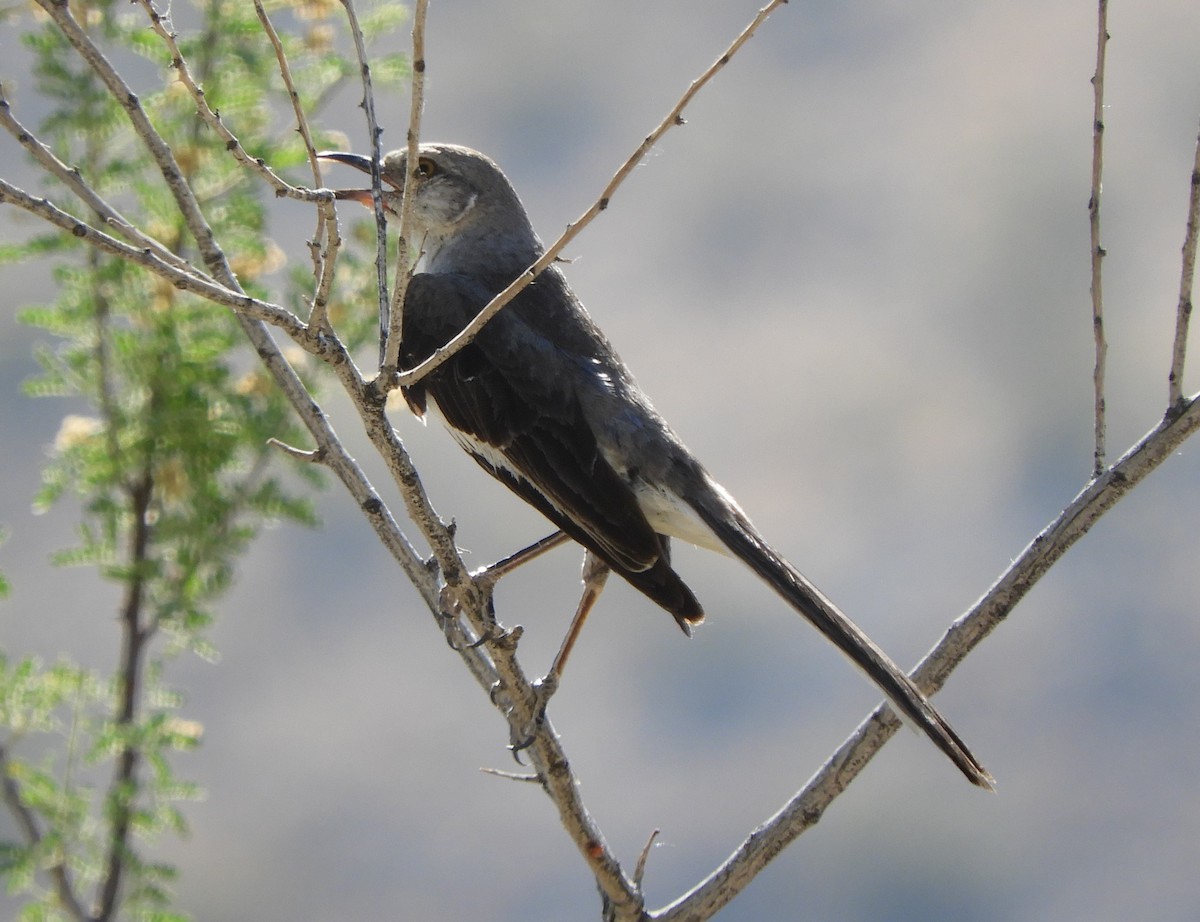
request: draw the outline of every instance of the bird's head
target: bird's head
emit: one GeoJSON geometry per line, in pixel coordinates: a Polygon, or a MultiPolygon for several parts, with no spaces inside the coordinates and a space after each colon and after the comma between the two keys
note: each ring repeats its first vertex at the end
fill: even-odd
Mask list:
{"type": "MultiPolygon", "coordinates": [[[[422,144],[415,164],[410,168],[406,149],[387,153],[380,164],[385,209],[394,216],[399,214],[405,183],[413,183],[412,214],[416,236],[432,267],[436,261],[446,270],[460,268],[467,257],[486,256],[491,259],[512,256],[525,266],[540,253],[540,247],[521,202],[500,168],[488,157],[467,147],[446,144],[422,144]]],[[[369,175],[373,164],[366,156],[343,152],[321,152],[320,158],[350,166],[369,175]]],[[[335,198],[372,206],[371,188],[335,189],[335,198]]]]}

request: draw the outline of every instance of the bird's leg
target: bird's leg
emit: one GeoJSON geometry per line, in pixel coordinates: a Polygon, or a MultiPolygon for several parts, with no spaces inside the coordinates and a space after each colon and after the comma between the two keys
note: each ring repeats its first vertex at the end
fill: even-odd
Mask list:
{"type": "Polygon", "coordinates": [[[533,725],[509,745],[519,763],[521,751],[533,744],[536,726],[542,722],[550,698],[557,690],[566,661],[576,642],[589,613],[599,598],[610,571],[608,565],[588,550],[585,555],[582,571],[583,593],[568,631],[547,674],[533,684],[535,698],[533,725]]]}
{"type": "Polygon", "coordinates": [[[586,551],[582,571],[583,592],[569,629],[547,674],[537,682],[540,709],[544,709],[551,695],[556,691],[568,658],[577,640],[588,615],[599,598],[610,571],[609,566],[591,551],[586,551]]]}
{"type": "Polygon", "coordinates": [[[524,564],[546,552],[570,540],[563,531],[558,531],[490,565],[473,572],[472,577],[477,583],[487,588],[494,586],[501,578],[524,564]]]}
{"type": "MultiPolygon", "coordinates": [[[[500,578],[545,552],[569,540],[560,530],[490,565],[475,571],[470,575],[477,585],[488,597],[490,609],[492,591],[500,578]]],[[[460,617],[459,605],[448,587],[443,587],[440,607],[442,628],[451,649],[459,650],[477,647],[493,638],[490,631],[473,640],[467,638],[460,617]]]]}

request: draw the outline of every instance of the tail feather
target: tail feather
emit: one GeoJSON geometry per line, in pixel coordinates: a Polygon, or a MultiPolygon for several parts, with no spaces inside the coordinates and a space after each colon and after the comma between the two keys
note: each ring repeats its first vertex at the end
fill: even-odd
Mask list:
{"type": "Polygon", "coordinates": [[[859,628],[784,558],[763,540],[747,517],[730,501],[716,493],[688,503],[729,550],[751,568],[836,646],[880,688],[900,714],[921,729],[971,782],[985,789],[993,790],[994,780],[957,734],[901,669],[859,628]]]}

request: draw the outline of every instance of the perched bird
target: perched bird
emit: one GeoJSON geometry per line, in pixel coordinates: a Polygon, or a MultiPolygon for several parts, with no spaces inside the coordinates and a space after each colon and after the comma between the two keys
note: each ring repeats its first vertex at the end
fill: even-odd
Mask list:
{"type": "MultiPolygon", "coordinates": [[[[432,397],[455,439],[487,471],[536,508],[590,554],[584,577],[596,594],[609,568],[674,616],[685,632],[704,617],[700,603],[670,564],[669,541],[672,537],[738,557],[878,684],[899,713],[924,731],[973,783],[990,789],[992,778],[949,725],[892,660],[762,537],[732,496],[714,480],[665,422],[574,294],[559,269],[551,265],[485,326],[471,343],[403,393],[411,410],[423,416],[432,397]]],[[[413,242],[422,250],[425,270],[411,278],[404,305],[401,357],[403,367],[412,368],[457,334],[485,305],[545,252],[512,185],[494,161],[469,148],[445,144],[422,144],[416,166],[409,170],[405,150],[388,154],[380,165],[387,210],[398,213],[404,183],[412,181],[413,242]]],[[[371,160],[359,155],[331,151],[320,156],[371,173],[371,160]]],[[[337,197],[371,204],[369,188],[338,190],[337,197]]],[[[580,605],[579,623],[591,603],[580,605]]]]}

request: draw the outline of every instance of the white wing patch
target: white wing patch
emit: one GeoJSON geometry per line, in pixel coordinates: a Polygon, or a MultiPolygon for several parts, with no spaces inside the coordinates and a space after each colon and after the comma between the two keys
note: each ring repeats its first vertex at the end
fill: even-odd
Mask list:
{"type": "Polygon", "coordinates": [[[640,509],[656,532],[676,538],[694,545],[729,555],[729,550],[725,545],[700,518],[692,507],[671,491],[663,487],[635,480],[632,485],[640,509]]]}

